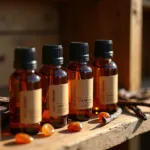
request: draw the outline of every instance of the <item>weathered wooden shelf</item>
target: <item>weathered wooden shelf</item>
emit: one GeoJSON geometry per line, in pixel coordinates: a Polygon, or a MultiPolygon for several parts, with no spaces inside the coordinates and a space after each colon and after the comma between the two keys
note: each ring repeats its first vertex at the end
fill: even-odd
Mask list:
{"type": "Polygon", "coordinates": [[[83,124],[83,130],[79,132],[75,133],[68,133],[66,129],[67,129],[67,126],[61,129],[56,130],[55,134],[54,134],[50,137],[45,137],[43,138],[39,136],[36,136],[34,141],[32,143],[24,145],[19,145],[15,144],[14,138],[9,139],[7,138],[3,139],[3,137],[0,143],[0,150],[14,150],[18,149],[25,150],[88,150],[95,149],[93,150],[107,149],[115,146],[142,133],[146,132],[150,130],[150,109],[145,107],[141,107],[144,112],[146,112],[148,119],[147,121],[142,121],[134,116],[132,113],[124,112],[120,117],[108,124],[102,127],[99,126],[99,123],[93,119],[89,120],[91,121],[85,122],[83,124]]]}

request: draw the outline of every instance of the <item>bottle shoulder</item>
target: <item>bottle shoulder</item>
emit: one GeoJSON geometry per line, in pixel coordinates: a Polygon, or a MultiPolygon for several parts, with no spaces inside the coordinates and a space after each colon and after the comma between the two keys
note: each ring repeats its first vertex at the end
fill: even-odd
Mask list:
{"type": "Polygon", "coordinates": [[[104,62],[98,61],[94,61],[93,63],[93,67],[101,68],[112,69],[117,69],[117,66],[115,62],[111,60],[112,61],[102,61],[104,62]]]}
{"type": "Polygon", "coordinates": [[[111,62],[107,64],[107,68],[108,67],[112,68],[117,69],[117,66],[115,62],[113,61],[111,61],[111,62]]]}
{"type": "Polygon", "coordinates": [[[39,75],[42,76],[51,76],[66,77],[67,76],[67,72],[66,71],[62,66],[56,67],[47,66],[43,66],[39,71],[39,75]]]}
{"type": "Polygon", "coordinates": [[[92,74],[92,65],[89,63],[84,63],[74,62],[70,62],[67,67],[67,70],[75,71],[82,72],[91,72],[92,74]]]}
{"type": "Polygon", "coordinates": [[[36,71],[32,72],[22,71],[17,72],[19,71],[16,71],[12,73],[10,77],[10,80],[13,81],[18,81],[33,82],[38,82],[42,79],[41,78],[36,71]]]}

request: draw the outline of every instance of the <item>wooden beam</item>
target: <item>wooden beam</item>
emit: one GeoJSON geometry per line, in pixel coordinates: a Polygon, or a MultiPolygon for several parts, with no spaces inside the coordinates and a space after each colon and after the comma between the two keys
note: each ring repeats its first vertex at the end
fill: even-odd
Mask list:
{"type": "Polygon", "coordinates": [[[129,67],[129,80],[130,86],[129,86],[131,90],[135,90],[137,88],[141,86],[141,81],[142,75],[141,77],[142,56],[142,22],[142,15],[143,1],[141,0],[132,0],[131,3],[130,20],[130,39],[129,56],[130,60],[129,67]]]}

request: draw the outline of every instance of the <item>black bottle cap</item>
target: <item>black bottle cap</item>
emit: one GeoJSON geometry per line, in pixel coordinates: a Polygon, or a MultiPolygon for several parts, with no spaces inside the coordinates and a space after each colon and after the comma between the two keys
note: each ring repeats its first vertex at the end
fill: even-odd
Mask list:
{"type": "Polygon", "coordinates": [[[15,69],[19,69],[32,70],[37,69],[36,53],[36,49],[33,47],[17,47],[15,50],[15,56],[14,56],[15,58],[14,63],[14,67],[15,69]]]}
{"type": "Polygon", "coordinates": [[[71,42],[70,45],[69,52],[70,60],[73,61],[89,61],[89,52],[88,43],[78,42],[71,42]]]}
{"type": "Polygon", "coordinates": [[[112,48],[113,43],[112,40],[96,40],[95,43],[95,53],[94,54],[97,59],[97,57],[108,58],[112,58],[113,56],[113,46],[112,48]]]}
{"type": "Polygon", "coordinates": [[[51,65],[49,64],[54,65],[62,65],[63,63],[63,49],[62,45],[44,45],[42,49],[42,63],[46,65],[51,65]]]}

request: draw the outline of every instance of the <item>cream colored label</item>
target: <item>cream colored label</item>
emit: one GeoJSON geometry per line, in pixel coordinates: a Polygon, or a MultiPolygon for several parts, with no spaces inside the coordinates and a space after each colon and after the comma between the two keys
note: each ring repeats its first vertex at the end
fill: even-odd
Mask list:
{"type": "Polygon", "coordinates": [[[32,124],[41,122],[42,118],[42,90],[40,89],[35,89],[37,90],[33,90],[29,91],[30,90],[25,91],[21,91],[20,94],[20,122],[23,124],[32,124]]]}
{"type": "Polygon", "coordinates": [[[70,85],[69,90],[70,90],[69,94],[70,94],[69,96],[70,100],[69,104],[71,108],[70,108],[71,110],[80,109],[85,109],[92,108],[93,106],[93,77],[92,79],[78,80],[70,80],[69,83],[69,87],[70,85]]]}
{"type": "Polygon", "coordinates": [[[67,115],[69,112],[69,107],[68,92],[68,83],[64,84],[58,85],[50,85],[49,88],[49,107],[50,115],[53,116],[60,116],[67,115]]]}
{"type": "Polygon", "coordinates": [[[111,76],[101,76],[99,80],[100,90],[100,104],[113,104],[118,102],[118,75],[115,75],[111,76]]]}

